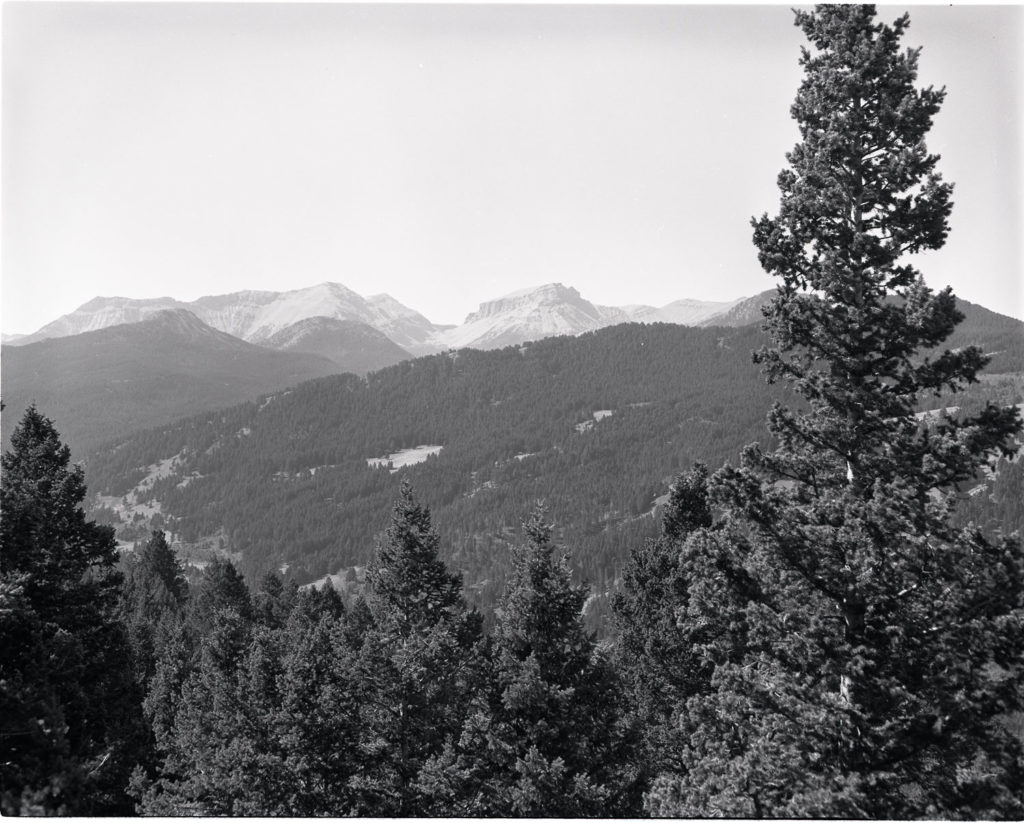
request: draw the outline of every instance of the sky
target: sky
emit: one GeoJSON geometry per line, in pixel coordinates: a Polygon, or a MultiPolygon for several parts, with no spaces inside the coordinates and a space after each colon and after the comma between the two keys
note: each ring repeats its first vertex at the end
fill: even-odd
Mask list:
{"type": "MultiPolygon", "coordinates": [[[[730,300],[772,287],[751,243],[750,216],[777,211],[776,178],[799,135],[788,112],[800,80],[799,51],[803,38],[787,6],[642,6],[133,3],[3,3],[0,295],[4,333],[28,333],[96,296],[194,298],[249,289],[282,291],[335,280],[366,296],[385,292],[438,323],[459,323],[482,302],[522,288],[559,280],[600,305],[665,304],[678,299],[730,300]]],[[[906,46],[922,46],[919,85],[947,86],[948,97],[927,141],[945,178],[957,184],[947,247],[916,260],[928,283],[1023,319],[1021,111],[1024,100],[1024,7],[879,6],[884,21],[911,11],[906,46]]]]}

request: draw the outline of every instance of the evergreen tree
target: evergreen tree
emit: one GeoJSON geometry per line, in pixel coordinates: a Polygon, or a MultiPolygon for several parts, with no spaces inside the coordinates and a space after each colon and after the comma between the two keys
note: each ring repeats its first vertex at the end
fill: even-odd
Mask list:
{"type": "Polygon", "coordinates": [[[439,539],[431,524],[430,510],[416,502],[410,481],[404,480],[388,526],[367,572],[367,605],[372,619],[359,649],[359,668],[362,679],[362,773],[358,781],[367,805],[356,809],[357,814],[384,815],[420,815],[429,801],[417,780],[425,763],[459,732],[479,672],[477,647],[481,637],[481,617],[462,600],[462,580],[448,570],[437,555],[439,539]]]}
{"type": "Polygon", "coordinates": [[[423,775],[438,800],[434,812],[472,816],[564,817],[629,816],[639,799],[628,730],[623,724],[623,695],[611,664],[584,628],[582,614],[587,588],[573,585],[565,556],[555,559],[551,531],[542,506],[537,507],[524,527],[529,541],[515,552],[512,577],[498,611],[488,685],[478,697],[457,746],[449,746],[423,775]]]}
{"type": "Polygon", "coordinates": [[[5,814],[24,812],[85,814],[129,812],[131,808],[124,791],[142,730],[139,708],[141,698],[132,681],[127,642],[116,612],[120,576],[114,568],[118,556],[112,529],[87,520],[81,505],[86,493],[81,466],[69,466],[70,450],[62,443],[52,423],[31,406],[11,437],[11,450],[3,455],[0,488],[0,596],[3,600],[0,619],[3,629],[0,678],[0,807],[5,814]]]}
{"type": "MultiPolygon", "coordinates": [[[[229,702],[231,690],[227,684],[246,647],[253,628],[253,602],[243,579],[231,562],[216,556],[205,566],[180,619],[165,620],[158,625],[158,642],[154,642],[155,664],[143,705],[153,736],[155,751],[132,776],[130,791],[147,814],[229,814],[230,797],[221,805],[205,796],[216,793],[207,784],[194,778],[199,756],[217,745],[213,730],[226,728],[218,710],[229,702]],[[190,743],[183,742],[190,734],[206,747],[192,748],[190,743]],[[203,713],[213,711],[219,727],[203,713]],[[191,706],[192,699],[200,699],[202,706],[191,706]],[[205,728],[198,718],[211,722],[205,728]],[[207,738],[197,728],[207,730],[207,738]]],[[[164,555],[161,548],[154,555],[164,555]]]]}
{"type": "Polygon", "coordinates": [[[652,776],[663,770],[679,767],[676,754],[680,747],[671,718],[675,707],[706,685],[701,662],[693,658],[691,640],[679,627],[679,613],[687,604],[689,573],[684,546],[689,535],[712,524],[708,497],[708,469],[698,462],[691,471],[679,475],[672,487],[662,518],[662,534],[633,550],[623,573],[622,590],[615,595],[613,606],[618,636],[616,660],[628,688],[633,713],[643,727],[644,755],[639,761],[645,772],[652,776]]]}
{"type": "Polygon", "coordinates": [[[252,625],[229,608],[216,612],[216,624],[201,642],[199,660],[184,679],[173,706],[173,717],[165,727],[155,726],[158,747],[163,757],[159,779],[152,783],[136,772],[133,788],[140,800],[140,812],[149,815],[225,815],[254,813],[253,809],[239,806],[254,790],[254,776],[247,767],[254,744],[253,737],[258,735],[259,702],[240,688],[240,673],[251,639],[252,625]]]}
{"type": "Polygon", "coordinates": [[[299,598],[299,591],[297,583],[292,579],[286,584],[279,575],[273,572],[269,572],[261,579],[259,589],[254,599],[254,612],[256,621],[270,628],[282,628],[287,622],[289,617],[299,598]]]}
{"type": "MultiPolygon", "coordinates": [[[[154,676],[165,645],[171,642],[181,621],[188,595],[188,586],[179,560],[168,544],[163,531],[155,530],[144,545],[136,548],[136,556],[127,560],[120,602],[121,617],[125,626],[130,647],[135,681],[139,689],[140,712],[144,713],[141,704],[154,676]]],[[[156,740],[151,726],[147,723],[136,756],[136,769],[141,774],[152,773],[157,765],[156,740]]]]}
{"type": "Polygon", "coordinates": [[[348,643],[344,615],[324,608],[319,591],[298,592],[284,626],[247,623],[231,610],[220,611],[217,627],[202,640],[199,660],[181,682],[172,717],[159,736],[164,759],[154,780],[137,773],[133,788],[144,814],[168,815],[344,816],[375,801],[360,794],[360,684],[356,655],[348,643]]]}
{"type": "Polygon", "coordinates": [[[357,653],[351,648],[346,635],[347,619],[331,612],[322,614],[311,627],[294,618],[284,632],[281,672],[277,684],[281,696],[270,722],[274,730],[274,745],[280,753],[282,779],[278,783],[286,789],[277,807],[292,816],[350,815],[356,808],[372,806],[374,799],[359,796],[359,777],[361,769],[359,742],[361,731],[360,702],[363,697],[358,676],[357,653]]]}
{"type": "Polygon", "coordinates": [[[411,485],[404,480],[388,529],[376,547],[375,556],[367,572],[367,604],[372,620],[363,637],[359,657],[363,697],[361,794],[365,803],[354,811],[359,814],[404,816],[421,814],[429,801],[417,779],[425,763],[459,732],[479,673],[478,647],[481,637],[481,618],[464,603],[460,578],[450,573],[438,556],[439,539],[432,526],[429,509],[415,501],[411,485]]]}
{"type": "Polygon", "coordinates": [[[156,529],[139,553],[137,567],[138,577],[145,581],[144,586],[147,590],[147,603],[159,608],[177,608],[183,603],[188,593],[188,588],[181,563],[167,542],[165,532],[156,529]]]}
{"type": "Polygon", "coordinates": [[[942,181],[923,141],[945,92],[915,88],[918,51],[898,47],[909,18],[878,25],[872,6],[843,5],[795,13],[812,46],[800,59],[805,75],[792,111],[803,137],[779,178],[782,199],[779,216],[753,222],[762,267],[782,281],[765,316],[774,344],[756,354],[769,381],[786,380],[803,401],[796,409],[776,405],[768,419],[778,449],[746,448],[740,468],[725,467],[711,479],[711,498],[724,509],[724,527],[692,536],[688,545],[700,574],[691,578],[682,628],[694,639],[694,654],[714,664],[710,692],[690,697],[675,718],[688,742],[681,752],[682,769],[659,779],[647,801],[652,812],[671,816],[1020,817],[1024,766],[1020,744],[1006,728],[1004,713],[1022,708],[1019,679],[1024,671],[1024,563],[1019,542],[952,525],[961,482],[971,481],[992,455],[1011,452],[1010,437],[1021,426],[1015,410],[988,405],[977,414],[920,421],[913,415],[919,398],[971,384],[987,359],[976,347],[933,352],[961,318],[949,289],[933,294],[903,255],[940,247],[946,238],[951,187],[942,181]]]}
{"type": "Polygon", "coordinates": [[[121,597],[121,611],[127,627],[135,662],[136,677],[140,684],[147,685],[155,670],[159,639],[167,636],[173,623],[180,615],[188,596],[188,586],[179,560],[168,544],[163,531],[153,531],[150,540],[143,545],[136,558],[127,565],[121,597]]]}
{"type": "Polygon", "coordinates": [[[231,561],[215,555],[204,569],[191,604],[188,620],[200,635],[206,635],[216,627],[218,612],[229,609],[247,622],[253,618],[252,598],[242,576],[231,561]]]}
{"type": "Polygon", "coordinates": [[[391,521],[383,540],[378,542],[374,559],[367,571],[367,580],[370,594],[368,604],[378,625],[386,625],[388,631],[406,636],[420,628],[434,625],[442,615],[462,608],[462,585],[460,577],[450,573],[438,555],[439,537],[432,527],[430,509],[417,503],[409,480],[402,480],[399,501],[395,504],[391,521]]]}

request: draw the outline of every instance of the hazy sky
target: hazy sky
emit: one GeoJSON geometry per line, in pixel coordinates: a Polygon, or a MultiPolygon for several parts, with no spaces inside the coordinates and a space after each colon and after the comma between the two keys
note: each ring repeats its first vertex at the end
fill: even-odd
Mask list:
{"type": "MultiPolygon", "coordinates": [[[[777,208],[776,177],[798,136],[788,111],[801,76],[797,63],[802,37],[787,6],[625,6],[33,3],[5,2],[2,23],[2,327],[5,332],[29,332],[97,295],[188,298],[247,289],[285,290],[332,279],[365,295],[386,292],[438,322],[457,323],[480,302],[519,288],[558,280],[601,305],[662,304],[684,297],[727,299],[753,294],[774,284],[758,267],[748,218],[777,208]]],[[[908,7],[913,22],[905,43],[923,46],[920,81],[949,89],[929,140],[946,178],[956,183],[952,233],[946,248],[919,261],[930,284],[1022,318],[1021,110],[1024,85],[1024,15],[1020,6],[880,7],[889,22],[908,7]]]]}

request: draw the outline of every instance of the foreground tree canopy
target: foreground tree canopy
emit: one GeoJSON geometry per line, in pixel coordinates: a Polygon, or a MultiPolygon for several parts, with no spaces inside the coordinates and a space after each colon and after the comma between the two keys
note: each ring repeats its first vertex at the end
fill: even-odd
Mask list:
{"type": "Polygon", "coordinates": [[[141,732],[140,695],[133,686],[127,636],[116,614],[121,575],[115,570],[116,548],[112,529],[87,521],[82,507],[85,491],[82,468],[69,466],[69,451],[48,419],[31,406],[12,436],[11,450],[3,455],[0,488],[0,732],[0,809],[4,814],[127,813],[133,808],[124,790],[141,732]]]}
{"type": "Polygon", "coordinates": [[[649,799],[650,810],[662,815],[869,817],[1020,815],[1023,778],[1020,743],[1005,727],[1006,712],[1021,709],[1023,555],[1016,539],[989,539],[974,528],[954,529],[950,516],[961,490],[995,455],[1012,453],[1011,436],[1021,428],[1016,409],[988,406],[974,417],[919,419],[914,413],[919,398],[972,383],[987,359],[976,347],[934,352],[961,318],[949,289],[934,294],[903,257],[944,245],[952,186],[943,182],[923,141],[945,92],[915,87],[918,52],[898,48],[909,18],[879,25],[873,7],[849,4],[795,14],[811,45],[801,58],[805,75],[792,110],[803,138],[779,177],[780,215],[754,220],[754,239],[763,268],[782,282],[765,318],[774,344],[755,355],[769,381],[786,380],[804,402],[797,408],[773,407],[767,424],[780,445],[772,452],[748,446],[739,468],[724,467],[710,481],[710,496],[723,512],[720,528],[695,533],[682,550],[694,567],[678,622],[693,641],[688,653],[713,667],[675,714],[685,739],[679,771],[660,777],[649,799]]]}
{"type": "Polygon", "coordinates": [[[538,504],[509,553],[511,572],[490,624],[466,602],[461,575],[445,566],[429,509],[405,481],[362,580],[354,571],[339,592],[266,573],[254,591],[228,557],[186,570],[161,530],[119,559],[112,531],[85,519],[83,478],[49,419],[29,408],[3,459],[0,487],[0,812],[17,813],[298,816],[656,816],[687,817],[1020,818],[1023,814],[1024,555],[1017,539],[959,524],[965,489],[994,458],[1013,454],[1021,425],[1015,409],[992,404],[956,414],[915,415],[921,401],[972,384],[988,358],[976,348],[941,348],[961,318],[950,291],[932,292],[904,257],[944,245],[952,195],[924,141],[944,92],[915,87],[918,52],[899,49],[907,18],[880,25],[871,6],[824,6],[795,16],[810,42],[794,112],[802,137],[780,177],[780,214],[753,221],[762,266],[780,282],[765,319],[772,343],[754,355],[768,380],[791,387],[794,401],[768,413],[774,448],[746,447],[740,464],[711,472],[700,462],[677,477],[664,509],[660,536],[634,548],[613,600],[617,636],[604,645],[584,628],[589,588],[575,582],[560,545],[566,534],[538,504]]]}

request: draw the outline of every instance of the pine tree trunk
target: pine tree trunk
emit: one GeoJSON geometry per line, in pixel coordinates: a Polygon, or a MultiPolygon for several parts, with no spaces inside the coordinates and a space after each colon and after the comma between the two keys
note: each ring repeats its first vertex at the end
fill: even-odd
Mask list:
{"type": "MultiPolygon", "coordinates": [[[[859,601],[846,598],[843,608],[844,632],[844,639],[849,647],[854,648],[860,645],[862,638],[865,614],[865,605],[859,601]]],[[[840,675],[840,697],[847,705],[852,706],[857,703],[857,680],[852,673],[848,672],[840,675]]]]}

